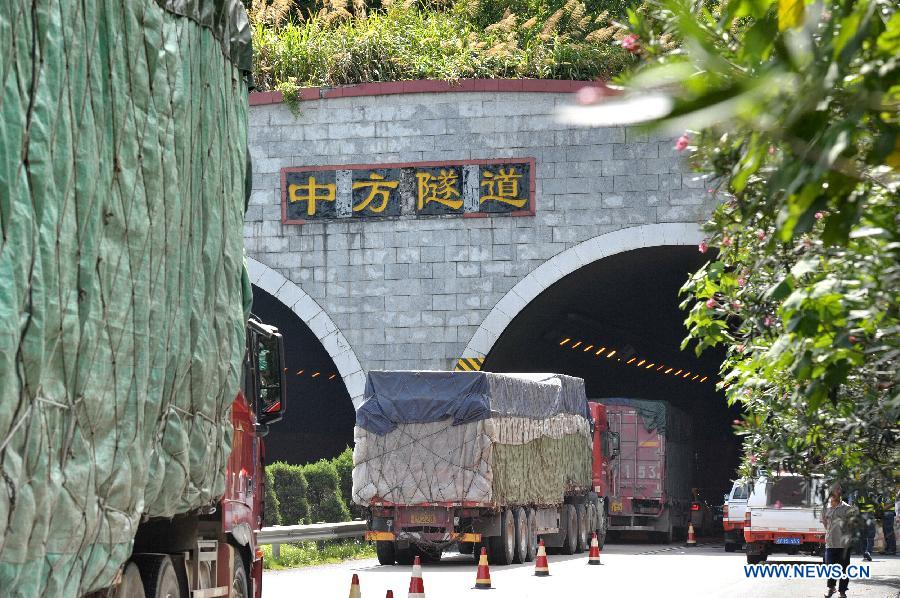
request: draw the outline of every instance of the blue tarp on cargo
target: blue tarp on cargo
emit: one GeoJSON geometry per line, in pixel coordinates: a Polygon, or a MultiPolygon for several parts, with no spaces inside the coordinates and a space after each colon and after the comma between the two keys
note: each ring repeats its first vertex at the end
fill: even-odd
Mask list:
{"type": "Polygon", "coordinates": [[[452,418],[455,425],[486,419],[495,416],[516,416],[541,419],[562,413],[576,414],[589,419],[589,413],[584,398],[583,380],[556,374],[498,374],[486,372],[388,371],[371,371],[368,375],[363,405],[357,410],[356,425],[371,432],[381,435],[389,433],[402,423],[427,423],[452,418]]]}

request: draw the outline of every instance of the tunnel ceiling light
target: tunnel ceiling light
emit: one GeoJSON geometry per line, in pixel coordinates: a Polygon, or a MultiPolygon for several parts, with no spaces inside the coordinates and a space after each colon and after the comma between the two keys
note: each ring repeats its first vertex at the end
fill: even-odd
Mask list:
{"type": "MultiPolygon", "coordinates": [[[[615,363],[622,363],[649,370],[653,368],[665,375],[671,374],[689,381],[705,382],[709,378],[685,369],[678,369],[654,362],[636,355],[633,348],[627,347],[621,350],[610,347],[597,345],[583,340],[579,340],[569,345],[569,348],[574,349],[584,345],[582,352],[586,353],[593,350],[595,346],[600,346],[595,352],[595,356],[610,359],[616,356],[615,363]]],[[[566,346],[573,340],[570,336],[559,341],[559,346],[566,346]]],[[[329,380],[335,377],[334,373],[329,380]]]]}
{"type": "Polygon", "coordinates": [[[312,376],[312,378],[316,378],[316,377],[320,376],[320,372],[315,372],[312,376]]]}
{"type": "Polygon", "coordinates": [[[297,370],[296,375],[301,375],[303,374],[305,370],[303,369],[299,369],[301,370],[297,370]]]}
{"type": "Polygon", "coordinates": [[[336,374],[335,373],[331,373],[333,374],[329,375],[328,380],[332,380],[336,378],[336,374]]]}

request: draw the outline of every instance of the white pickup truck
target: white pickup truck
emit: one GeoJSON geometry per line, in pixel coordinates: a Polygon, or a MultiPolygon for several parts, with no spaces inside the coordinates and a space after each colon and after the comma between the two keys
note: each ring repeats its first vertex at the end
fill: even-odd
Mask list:
{"type": "Polygon", "coordinates": [[[795,554],[801,551],[816,554],[822,551],[825,541],[825,530],[821,520],[823,506],[820,491],[821,478],[811,479],[796,475],[779,474],[757,479],[748,499],[744,527],[745,551],[748,563],[753,564],[765,561],[768,555],[774,552],[783,552],[795,554]]]}
{"type": "Polygon", "coordinates": [[[749,496],[753,487],[752,483],[742,479],[738,479],[734,483],[730,493],[726,495],[723,510],[724,547],[726,552],[733,552],[744,544],[744,532],[745,516],[749,496]]]}

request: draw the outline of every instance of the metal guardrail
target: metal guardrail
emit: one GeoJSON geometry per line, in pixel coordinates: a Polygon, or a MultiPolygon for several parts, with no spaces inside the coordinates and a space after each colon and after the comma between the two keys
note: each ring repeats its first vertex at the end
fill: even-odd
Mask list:
{"type": "Polygon", "coordinates": [[[274,526],[263,528],[257,532],[257,543],[261,545],[271,544],[274,558],[280,558],[280,544],[285,543],[337,539],[363,536],[367,529],[367,522],[363,520],[334,523],[322,523],[288,526],[274,526]]]}

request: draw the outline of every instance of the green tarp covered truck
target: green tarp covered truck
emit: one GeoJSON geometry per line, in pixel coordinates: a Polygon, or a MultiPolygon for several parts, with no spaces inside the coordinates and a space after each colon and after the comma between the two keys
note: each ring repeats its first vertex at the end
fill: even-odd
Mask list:
{"type": "Polygon", "coordinates": [[[248,79],[252,56],[247,18],[239,0],[3,0],[0,9],[0,459],[0,596],[11,598],[106,596],[260,596],[261,563],[253,534],[261,515],[260,434],[284,409],[279,333],[248,317],[251,294],[244,266],[242,228],[249,174],[247,152],[248,79]]]}
{"type": "Polygon", "coordinates": [[[356,415],[353,480],[353,502],[370,508],[368,539],[376,541],[378,559],[382,564],[409,563],[416,554],[432,557],[453,546],[478,556],[482,545],[488,550],[491,564],[533,561],[539,540],[568,554],[588,549],[592,531],[597,533],[600,544],[605,540],[607,521],[602,497],[596,492],[602,469],[601,431],[605,428],[605,411],[592,415],[586,400],[583,379],[556,374],[499,374],[484,372],[373,371],[368,374],[364,400],[356,415]]]}

